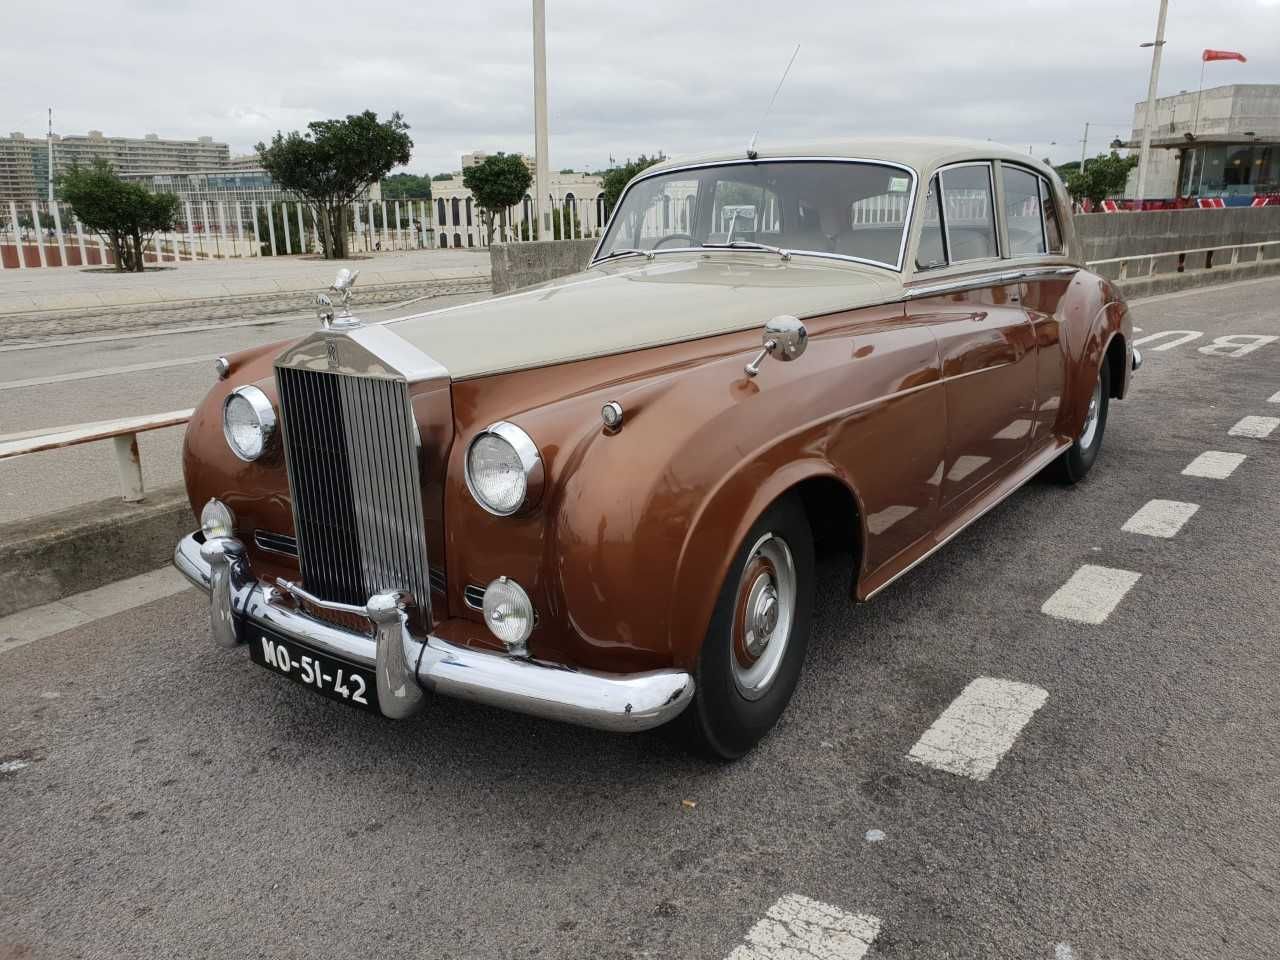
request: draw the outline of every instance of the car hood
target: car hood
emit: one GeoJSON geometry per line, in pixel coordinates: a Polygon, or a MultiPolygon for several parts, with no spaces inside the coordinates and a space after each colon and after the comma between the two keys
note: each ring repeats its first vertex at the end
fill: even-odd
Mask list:
{"type": "Polygon", "coordinates": [[[508,295],[394,320],[386,326],[443,365],[455,380],[539,367],[648,348],[759,327],[778,314],[810,317],[887,301],[901,295],[898,275],[852,263],[799,256],[785,262],[766,254],[663,254],[651,261],[621,260],[508,295]]]}

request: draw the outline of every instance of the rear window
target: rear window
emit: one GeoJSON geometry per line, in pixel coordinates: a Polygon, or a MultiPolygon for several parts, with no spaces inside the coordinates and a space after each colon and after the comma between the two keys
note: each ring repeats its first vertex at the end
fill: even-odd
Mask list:
{"type": "Polygon", "coordinates": [[[949,168],[941,172],[942,199],[948,254],[951,263],[999,257],[999,249],[997,241],[991,185],[990,164],[982,163],[949,168]]]}

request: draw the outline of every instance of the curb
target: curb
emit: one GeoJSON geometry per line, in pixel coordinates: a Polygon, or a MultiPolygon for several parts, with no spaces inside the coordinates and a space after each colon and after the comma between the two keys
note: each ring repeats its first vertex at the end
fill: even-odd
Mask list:
{"type": "Polygon", "coordinates": [[[0,525],[0,617],[144,573],[170,563],[176,542],[197,527],[182,484],[148,491],[145,502],[130,505],[118,499],[100,501],[38,518],[0,525]]]}
{"type": "Polygon", "coordinates": [[[1165,273],[1142,278],[1131,278],[1121,281],[1113,281],[1127,299],[1135,300],[1158,295],[1179,292],[1190,289],[1215,286],[1246,280],[1280,275],[1280,258],[1233,265],[1225,265],[1208,269],[1187,270],[1181,273],[1165,273]]]}

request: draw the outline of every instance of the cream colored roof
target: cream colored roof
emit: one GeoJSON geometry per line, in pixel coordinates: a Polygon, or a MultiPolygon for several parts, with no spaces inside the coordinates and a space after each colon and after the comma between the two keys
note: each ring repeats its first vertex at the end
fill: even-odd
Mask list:
{"type": "MultiPolygon", "coordinates": [[[[1051,172],[1042,162],[1022,151],[990,141],[954,138],[920,137],[896,137],[892,138],[853,138],[816,142],[770,144],[758,142],[756,149],[760,160],[794,157],[817,158],[849,158],[891,161],[909,166],[922,175],[941,165],[971,159],[1007,159],[1051,172]]],[[[747,160],[745,141],[740,150],[672,157],[649,169],[645,173],[697,164],[747,160]]]]}

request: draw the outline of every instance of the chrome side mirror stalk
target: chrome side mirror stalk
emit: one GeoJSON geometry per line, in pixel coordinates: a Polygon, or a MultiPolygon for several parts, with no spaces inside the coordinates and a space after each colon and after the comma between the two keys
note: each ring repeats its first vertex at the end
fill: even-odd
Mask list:
{"type": "Polygon", "coordinates": [[[804,353],[807,346],[807,330],[802,322],[794,316],[781,315],[768,321],[764,328],[762,350],[743,369],[748,378],[754,378],[758,373],[765,357],[771,355],[782,362],[789,362],[796,359],[804,353]]]}

